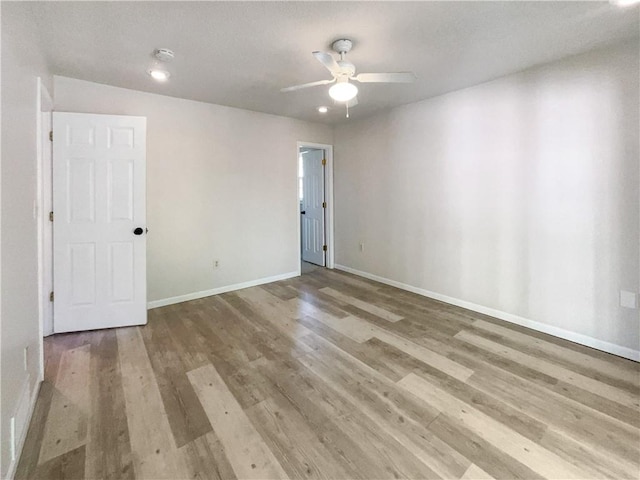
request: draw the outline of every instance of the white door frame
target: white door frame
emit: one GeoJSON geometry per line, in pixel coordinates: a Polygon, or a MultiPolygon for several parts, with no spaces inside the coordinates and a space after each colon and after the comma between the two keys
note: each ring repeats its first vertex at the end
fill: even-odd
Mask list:
{"type": "Polygon", "coordinates": [[[297,145],[295,161],[296,180],[295,199],[296,202],[295,213],[297,221],[297,239],[296,248],[298,259],[298,275],[301,275],[302,264],[302,260],[299,247],[301,239],[300,207],[298,179],[299,171],[298,173],[299,157],[301,147],[306,147],[324,150],[326,155],[325,176],[324,180],[325,188],[325,199],[327,203],[327,207],[325,213],[325,234],[327,249],[325,261],[326,268],[333,269],[335,260],[334,225],[334,200],[333,177],[333,145],[315,143],[311,142],[298,141],[297,145]]]}
{"type": "Polygon", "coordinates": [[[51,278],[44,277],[46,272],[52,272],[53,262],[52,237],[49,235],[50,242],[45,242],[45,230],[51,228],[48,216],[52,198],[45,198],[51,195],[52,189],[52,181],[51,172],[52,167],[51,148],[49,140],[49,133],[51,126],[51,117],[53,109],[53,100],[39,76],[37,80],[36,105],[36,146],[37,196],[34,208],[36,212],[38,244],[38,288],[40,371],[41,381],[44,373],[44,351],[43,338],[53,333],[52,310],[49,306],[49,293],[53,288],[51,278]],[[44,119],[48,114],[48,122],[44,119]]]}

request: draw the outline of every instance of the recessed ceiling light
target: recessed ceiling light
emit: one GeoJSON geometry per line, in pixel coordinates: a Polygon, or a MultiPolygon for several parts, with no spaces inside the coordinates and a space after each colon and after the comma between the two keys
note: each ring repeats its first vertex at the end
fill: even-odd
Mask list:
{"type": "Polygon", "coordinates": [[[619,7],[627,7],[631,6],[636,5],[640,2],[640,0],[610,0],[610,3],[619,7]]]}
{"type": "Polygon", "coordinates": [[[148,71],[148,73],[154,80],[162,82],[166,81],[170,77],[170,73],[168,71],[159,69],[152,69],[148,71]]]}
{"type": "Polygon", "coordinates": [[[328,107],[324,106],[320,106],[317,108],[318,112],[323,114],[328,112],[328,107]]]}

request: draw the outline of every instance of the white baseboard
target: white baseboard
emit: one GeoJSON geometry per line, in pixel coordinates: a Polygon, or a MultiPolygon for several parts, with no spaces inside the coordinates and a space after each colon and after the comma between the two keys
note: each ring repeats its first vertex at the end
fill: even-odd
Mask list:
{"type": "Polygon", "coordinates": [[[247,288],[277,281],[283,280],[295,277],[300,275],[300,272],[295,271],[274,276],[261,278],[256,280],[225,286],[203,291],[152,301],[147,303],[147,308],[151,309],[202,298],[228,292],[247,288]]]}
{"type": "Polygon", "coordinates": [[[31,375],[27,377],[20,395],[14,415],[16,419],[16,431],[17,441],[15,445],[15,458],[12,458],[8,467],[6,475],[6,479],[13,479],[15,475],[18,462],[19,461],[35,407],[42,381],[41,374],[29,397],[31,379],[31,375]]]}
{"type": "Polygon", "coordinates": [[[549,325],[512,314],[437,293],[375,275],[367,272],[361,271],[342,265],[335,264],[335,268],[343,271],[427,297],[503,320],[512,323],[596,349],[635,361],[640,363],[640,350],[635,350],[564,329],[549,325]]]}

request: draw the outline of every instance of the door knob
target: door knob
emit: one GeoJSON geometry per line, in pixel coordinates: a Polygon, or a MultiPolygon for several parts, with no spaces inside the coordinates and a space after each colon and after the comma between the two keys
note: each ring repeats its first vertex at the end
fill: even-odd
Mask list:
{"type": "Polygon", "coordinates": [[[300,212],[302,215],[306,214],[306,211],[304,210],[300,212]]]}
{"type": "Polygon", "coordinates": [[[143,228],[139,227],[138,227],[134,229],[133,232],[136,235],[140,235],[144,232],[143,228]]]}

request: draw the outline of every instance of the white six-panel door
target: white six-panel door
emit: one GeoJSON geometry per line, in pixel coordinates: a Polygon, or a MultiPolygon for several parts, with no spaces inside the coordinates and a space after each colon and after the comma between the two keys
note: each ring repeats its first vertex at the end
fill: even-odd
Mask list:
{"type": "Polygon", "coordinates": [[[54,333],[146,324],[146,118],[140,117],[69,113],[53,113],[53,201],[54,221],[53,230],[54,252],[54,333]]]}
{"type": "Polygon", "coordinates": [[[324,228],[325,224],[323,203],[325,198],[324,191],[324,168],[322,164],[325,155],[323,150],[311,150],[302,154],[303,162],[303,198],[301,207],[303,212],[302,217],[302,259],[307,262],[325,266],[325,253],[323,249],[325,238],[324,228]]]}

